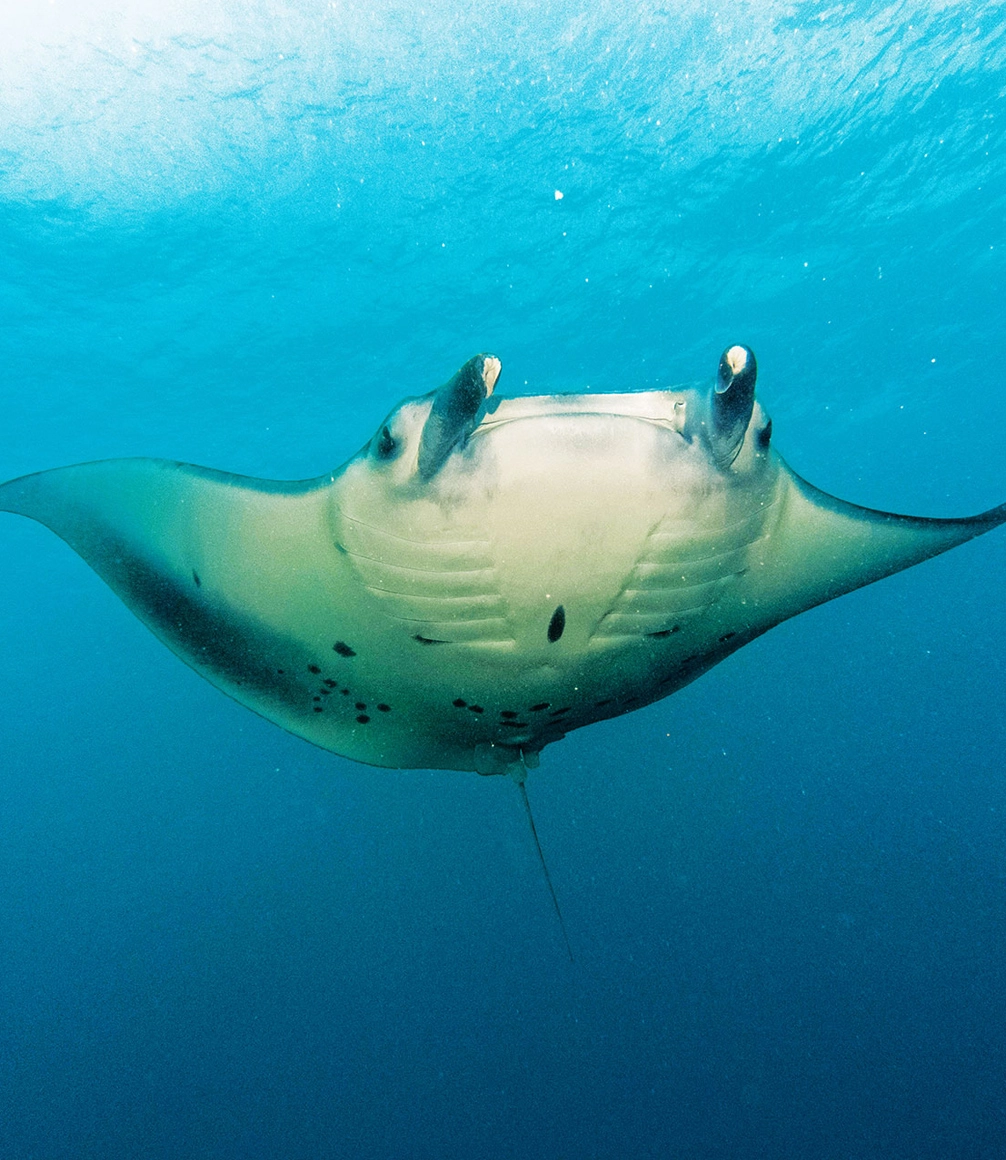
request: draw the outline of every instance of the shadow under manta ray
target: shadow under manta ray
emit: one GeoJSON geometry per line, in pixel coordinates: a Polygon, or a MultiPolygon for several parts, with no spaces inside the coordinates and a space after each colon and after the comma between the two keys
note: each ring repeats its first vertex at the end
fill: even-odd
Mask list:
{"type": "Polygon", "coordinates": [[[82,464],[28,476],[0,485],[0,508],[44,523],[76,550],[169,648],[223,691],[275,723],[324,748],[374,766],[509,772],[521,783],[543,747],[579,727],[626,712],[674,693],[753,638],[795,614],[947,550],[1006,521],[1006,504],[968,519],[923,519],[867,510],[826,495],[796,476],[771,447],[771,423],[754,397],[756,364],[752,350],[735,344],[724,353],[710,388],[502,399],[491,397],[501,366],[494,356],[475,355],[439,390],[397,406],[362,451],[335,472],[296,484],[261,481],[167,460],[129,459],[82,464]]]}

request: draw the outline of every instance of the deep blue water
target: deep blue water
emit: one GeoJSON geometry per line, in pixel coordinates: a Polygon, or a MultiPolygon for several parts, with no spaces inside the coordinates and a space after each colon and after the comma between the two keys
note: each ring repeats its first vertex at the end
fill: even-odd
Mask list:
{"type": "MultiPolygon", "coordinates": [[[[637,1157],[992,1160],[1006,1155],[1006,796],[1004,694],[1006,535],[1000,532],[782,625],[670,700],[568,736],[527,783],[577,960],[568,964],[515,788],[508,778],[368,769],[307,746],[232,703],[166,652],[61,542],[39,526],[0,516],[0,1142],[3,1158],[637,1157]]],[[[400,397],[432,389],[477,349],[499,353],[507,393],[662,386],[711,375],[724,345],[750,342],[780,451],[815,484],[860,504],[927,515],[969,514],[1006,499],[1006,6],[953,3],[624,4],[322,2],[126,3],[28,0],[0,11],[0,477],[108,456],[161,455],[277,479],[316,475],[356,451],[400,397]]]]}

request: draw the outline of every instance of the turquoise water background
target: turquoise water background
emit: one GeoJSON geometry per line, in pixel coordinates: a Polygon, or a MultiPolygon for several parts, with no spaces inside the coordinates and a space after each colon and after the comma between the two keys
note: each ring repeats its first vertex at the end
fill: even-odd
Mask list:
{"type": "MultiPolygon", "coordinates": [[[[368,769],[309,747],[233,704],[167,653],[55,536],[26,520],[0,519],[0,1148],[3,1158],[609,1157],[996,1160],[1006,1154],[1006,794],[1004,700],[1006,536],[1001,532],[782,625],[670,700],[574,734],[546,753],[527,786],[577,961],[569,965],[515,788],[506,778],[368,769]]],[[[967,515],[1006,500],[1006,6],[953,3],[444,3],[166,0],[162,5],[23,1],[0,14],[0,477],[106,456],[159,455],[274,479],[314,476],[355,453],[399,398],[432,389],[478,349],[502,357],[502,393],[637,389],[709,377],[728,343],[750,343],[780,452],[813,483],[859,504],[926,515],[967,515]]]]}

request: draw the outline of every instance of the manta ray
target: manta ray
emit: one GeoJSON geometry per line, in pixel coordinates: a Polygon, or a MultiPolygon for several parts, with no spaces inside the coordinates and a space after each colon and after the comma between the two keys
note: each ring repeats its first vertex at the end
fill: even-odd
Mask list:
{"type": "Polygon", "coordinates": [[[494,355],[474,355],[443,387],[395,407],[365,446],[341,468],[299,483],[259,480],[174,461],[134,458],[80,464],[26,476],[0,485],[0,509],[36,519],[66,541],[174,653],[235,700],[300,737],[356,761],[389,768],[435,768],[511,775],[517,781],[556,914],[563,920],[534,826],[523,778],[544,748],[570,731],[662,699],[699,677],[739,648],[789,617],[950,549],[1006,521],[1006,504],[966,519],[927,519],[865,509],[827,495],[795,474],[773,448],[771,421],[755,397],[756,359],[750,347],[728,347],[708,387],[505,398],[493,394],[502,366],[494,355]]]}
{"type": "Polygon", "coordinates": [[[358,454],[336,470],[300,483],[259,480],[174,461],[131,458],[81,464],[29,475],[0,485],[0,509],[39,520],[69,544],[174,653],[235,700],[300,737],[356,761],[389,768],[436,768],[516,776],[537,765],[541,750],[574,729],[639,708],[672,694],[769,629],[796,614],[950,549],[1006,521],[1006,504],[966,519],[927,519],[865,509],[827,495],[793,473],[772,445],[772,423],[755,397],[756,359],[750,348],[736,344],[726,350],[708,387],[503,398],[493,393],[502,367],[495,355],[476,354],[441,388],[397,405],[358,454]]]}

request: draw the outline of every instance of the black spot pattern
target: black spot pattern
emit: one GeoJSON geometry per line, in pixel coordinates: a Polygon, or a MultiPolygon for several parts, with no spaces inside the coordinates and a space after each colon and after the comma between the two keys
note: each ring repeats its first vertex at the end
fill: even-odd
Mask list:
{"type": "Polygon", "coordinates": [[[549,702],[540,702],[530,707],[530,712],[539,712],[549,708],[550,704],[549,702]]]}
{"type": "Polygon", "coordinates": [[[453,705],[458,708],[467,708],[467,703],[465,700],[458,698],[453,701],[453,705]]]}
{"type": "Polygon", "coordinates": [[[137,553],[134,547],[109,536],[103,542],[100,557],[88,561],[129,607],[143,612],[145,619],[159,626],[159,634],[199,670],[209,669],[244,689],[249,689],[275,703],[295,704],[304,692],[297,681],[261,658],[265,656],[288,655],[293,642],[252,616],[206,596],[193,594],[190,586],[163,574],[160,569],[137,553]]]}
{"type": "MultiPolygon", "coordinates": [[[[114,589],[127,605],[142,612],[173,647],[200,670],[209,669],[242,689],[276,703],[319,714],[326,711],[326,700],[336,688],[349,699],[353,691],[324,674],[321,664],[302,660],[297,643],[213,596],[193,592],[193,587],[202,588],[202,578],[191,568],[192,585],[166,576],[128,545],[109,538],[104,544],[101,559],[93,563],[97,571],[114,589]],[[274,657],[287,656],[287,664],[277,667],[274,657]],[[309,682],[304,678],[305,671],[316,679],[309,682]]],[[[333,643],[335,653],[346,658],[357,654],[346,641],[333,643]]],[[[364,702],[358,701],[358,719],[362,725],[371,722],[364,702]]],[[[393,707],[382,701],[377,710],[389,714],[393,707]]]]}
{"type": "Polygon", "coordinates": [[[512,720],[518,717],[518,713],[514,711],[510,710],[503,710],[499,715],[503,718],[512,720]]]}

